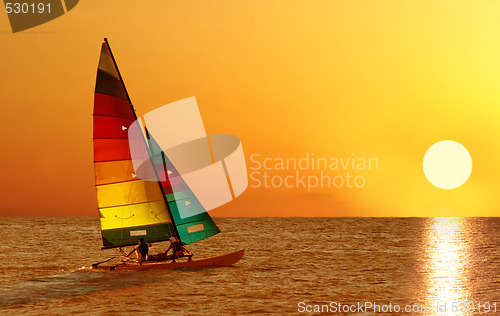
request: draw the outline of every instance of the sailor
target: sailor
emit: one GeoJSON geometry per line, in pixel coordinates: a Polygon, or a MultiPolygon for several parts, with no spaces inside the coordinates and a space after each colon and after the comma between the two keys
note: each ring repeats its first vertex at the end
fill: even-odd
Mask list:
{"type": "Polygon", "coordinates": [[[139,244],[132,249],[126,256],[127,257],[128,257],[135,251],[137,254],[138,261],[139,265],[142,265],[142,262],[147,260],[149,246],[144,240],[141,236],[139,239],[139,244]]]}
{"type": "Polygon", "coordinates": [[[190,260],[192,255],[186,248],[185,248],[177,238],[172,236],[171,238],[170,236],[170,244],[168,248],[163,254],[167,254],[172,248],[173,256],[172,262],[175,262],[175,258],[179,258],[181,257],[188,256],[190,260]]]}
{"type": "Polygon", "coordinates": [[[172,263],[173,261],[174,263],[176,258],[187,257],[190,261],[193,254],[191,253],[184,247],[182,245],[177,238],[173,237],[170,237],[169,242],[170,240],[170,244],[168,248],[168,249],[155,255],[148,255],[147,259],[148,261],[161,260],[167,260],[172,259],[172,263]],[[172,254],[168,255],[168,253],[172,248],[172,254]]]}

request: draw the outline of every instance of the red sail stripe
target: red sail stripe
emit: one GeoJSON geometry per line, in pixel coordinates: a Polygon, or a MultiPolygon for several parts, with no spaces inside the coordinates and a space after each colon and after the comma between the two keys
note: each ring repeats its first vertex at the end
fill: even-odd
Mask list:
{"type": "Polygon", "coordinates": [[[93,116],[94,126],[94,138],[121,138],[125,139],[128,138],[128,129],[130,125],[135,121],[133,120],[118,117],[106,116],[93,116]]]}
{"type": "Polygon", "coordinates": [[[135,120],[135,118],[130,105],[125,101],[119,98],[99,93],[95,93],[94,106],[94,115],[103,115],[120,117],[132,120],[135,120]]]}
{"type": "Polygon", "coordinates": [[[108,161],[119,160],[130,160],[131,156],[129,147],[128,143],[128,139],[94,139],[94,162],[108,161]]]}

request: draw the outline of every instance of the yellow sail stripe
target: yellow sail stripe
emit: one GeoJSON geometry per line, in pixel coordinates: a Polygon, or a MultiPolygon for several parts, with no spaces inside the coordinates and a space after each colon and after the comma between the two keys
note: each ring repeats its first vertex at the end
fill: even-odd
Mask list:
{"type": "Polygon", "coordinates": [[[103,185],[96,186],[98,203],[99,208],[128,205],[142,203],[152,201],[157,201],[164,200],[161,191],[157,182],[138,180],[120,183],[103,185]]]}
{"type": "Polygon", "coordinates": [[[102,230],[106,230],[127,227],[143,226],[147,225],[163,223],[171,223],[164,201],[156,201],[154,202],[149,202],[138,204],[128,205],[115,207],[103,208],[99,209],[101,216],[101,226],[102,230]]]}

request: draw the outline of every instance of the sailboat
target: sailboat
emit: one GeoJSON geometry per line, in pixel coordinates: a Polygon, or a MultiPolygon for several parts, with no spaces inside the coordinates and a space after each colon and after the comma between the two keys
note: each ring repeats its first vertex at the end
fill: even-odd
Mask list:
{"type": "MultiPolygon", "coordinates": [[[[140,237],[149,244],[168,240],[173,236],[184,245],[191,244],[218,234],[220,230],[188,185],[183,181],[182,176],[158,145],[146,126],[138,124],[137,116],[110,48],[108,41],[104,38],[98,67],[95,92],[93,119],[93,133],[95,180],[103,246],[101,249],[119,248],[123,255],[122,247],[137,245],[140,237]],[[138,169],[131,153],[130,135],[140,135],[133,146],[146,153],[149,159],[144,160],[138,169]],[[144,170],[149,171],[150,177],[144,177],[144,170]],[[189,207],[188,213],[182,212],[189,207]]],[[[245,249],[204,259],[187,259],[145,261],[140,264],[127,260],[111,265],[102,265],[107,261],[120,256],[113,257],[105,261],[93,265],[93,269],[110,270],[131,270],[193,268],[211,266],[229,266],[241,260],[245,249]]]]}

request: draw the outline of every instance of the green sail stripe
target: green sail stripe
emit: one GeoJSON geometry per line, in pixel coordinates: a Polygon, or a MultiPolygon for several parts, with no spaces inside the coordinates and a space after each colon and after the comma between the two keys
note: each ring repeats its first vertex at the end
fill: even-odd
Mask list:
{"type": "Polygon", "coordinates": [[[172,202],[178,200],[182,200],[195,198],[194,194],[190,191],[178,191],[180,192],[175,192],[170,194],[166,194],[166,197],[168,202],[172,202]]]}
{"type": "Polygon", "coordinates": [[[179,225],[177,225],[177,229],[181,238],[184,244],[188,244],[196,242],[205,239],[214,235],[218,234],[220,231],[213,221],[213,220],[209,219],[204,221],[198,221],[194,223],[179,225]],[[200,224],[204,226],[202,231],[193,232],[189,233],[188,228],[196,225],[200,225],[200,224]]]}
{"type": "MultiPolygon", "coordinates": [[[[181,218],[180,214],[182,213],[183,205],[182,201],[178,201],[174,202],[169,202],[169,207],[181,239],[184,244],[188,244],[196,242],[214,235],[220,232],[220,231],[210,216],[206,211],[192,216],[181,218]],[[189,228],[201,224],[204,229],[194,232],[189,232],[189,228]]],[[[189,206],[198,207],[202,207],[198,200],[194,200],[189,206]]]]}
{"type": "Polygon", "coordinates": [[[103,248],[108,248],[126,246],[138,244],[138,240],[141,236],[147,242],[167,241],[173,234],[173,228],[171,223],[164,223],[166,224],[151,225],[105,230],[101,230],[102,234],[103,248]]]}

